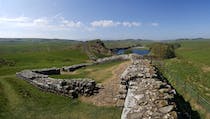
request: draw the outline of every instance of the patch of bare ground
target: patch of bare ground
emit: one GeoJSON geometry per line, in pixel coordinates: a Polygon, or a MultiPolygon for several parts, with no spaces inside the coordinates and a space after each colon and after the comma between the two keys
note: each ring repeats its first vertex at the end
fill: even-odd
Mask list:
{"type": "MultiPolygon", "coordinates": [[[[118,95],[120,82],[119,77],[122,73],[129,65],[131,63],[130,61],[126,61],[117,66],[114,66],[108,69],[105,69],[105,71],[110,71],[112,72],[112,76],[105,80],[102,84],[104,88],[100,90],[98,94],[90,97],[83,97],[85,96],[80,97],[80,100],[84,102],[90,103],[99,106],[117,106],[118,101],[116,96],[118,95]]],[[[121,103],[123,103],[122,101],[121,103]]]]}
{"type": "Polygon", "coordinates": [[[205,73],[210,72],[210,67],[204,66],[203,68],[202,66],[202,71],[205,73]]]}

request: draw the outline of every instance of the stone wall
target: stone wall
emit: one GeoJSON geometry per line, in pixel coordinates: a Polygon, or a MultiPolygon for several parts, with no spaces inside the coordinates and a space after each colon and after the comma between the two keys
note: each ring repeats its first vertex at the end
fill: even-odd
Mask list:
{"type": "Polygon", "coordinates": [[[56,68],[54,67],[52,68],[38,69],[31,70],[33,71],[33,72],[42,74],[47,75],[59,75],[60,73],[60,68],[56,68]]]}
{"type": "MultiPolygon", "coordinates": [[[[141,56],[134,54],[130,54],[128,55],[121,55],[109,57],[104,58],[96,60],[94,63],[80,64],[62,68],[63,71],[73,71],[80,68],[91,65],[103,63],[111,61],[120,60],[131,60],[131,65],[127,67],[125,71],[121,74],[120,79],[121,83],[118,98],[119,102],[123,102],[123,111],[120,119],[151,119],[155,118],[162,119],[177,119],[182,114],[177,107],[178,103],[176,98],[177,94],[175,90],[166,80],[162,78],[158,71],[155,67],[151,65],[151,60],[145,59],[141,56]]],[[[16,73],[17,77],[18,77],[27,81],[33,85],[43,90],[75,98],[81,95],[89,96],[98,93],[99,89],[100,89],[100,85],[96,85],[95,81],[87,78],[85,79],[72,79],[68,80],[60,79],[56,79],[48,77],[48,75],[55,74],[60,74],[60,68],[49,68],[51,69],[31,70],[26,70],[16,73]]]]}
{"type": "Polygon", "coordinates": [[[85,63],[68,66],[65,66],[61,68],[63,70],[61,71],[68,72],[72,72],[78,69],[88,66],[99,64],[113,61],[128,60],[130,60],[131,55],[133,55],[135,54],[130,54],[130,55],[126,54],[124,55],[117,55],[109,57],[101,58],[98,59],[92,63],[85,63]]]}
{"type": "Polygon", "coordinates": [[[97,64],[98,63],[103,63],[111,61],[115,61],[126,60],[130,60],[132,55],[135,55],[133,54],[126,54],[122,55],[117,55],[109,57],[101,58],[97,59],[95,63],[97,64]]]}
{"type": "Polygon", "coordinates": [[[33,85],[41,89],[42,90],[59,94],[71,97],[72,98],[76,98],[80,95],[90,96],[96,94],[94,93],[98,93],[99,88],[97,86],[95,81],[87,78],[85,79],[65,79],[67,80],[61,79],[56,79],[48,77],[48,75],[40,74],[42,73],[37,73],[37,69],[36,71],[29,70],[26,70],[16,73],[16,76],[27,81],[33,85]]]}
{"type": "Polygon", "coordinates": [[[130,55],[121,55],[117,56],[108,57],[100,59],[99,58],[96,62],[90,63],[85,63],[69,66],[65,66],[60,69],[61,68],[50,68],[40,69],[28,70],[24,70],[20,72],[16,73],[16,76],[27,81],[33,85],[45,91],[51,92],[68,96],[74,98],[78,97],[79,95],[83,95],[88,96],[93,95],[99,91],[100,87],[100,85],[96,85],[96,83],[94,80],[86,78],[82,79],[65,79],[67,80],[61,79],[56,79],[48,77],[48,75],[57,75],[61,74],[61,71],[70,72],[74,71],[80,68],[92,65],[103,63],[110,61],[119,60],[126,60],[130,59],[130,55]]]}
{"type": "Polygon", "coordinates": [[[78,69],[88,66],[92,65],[94,63],[81,63],[83,64],[78,64],[70,66],[66,66],[62,67],[62,71],[68,72],[72,72],[78,69]]]}
{"type": "Polygon", "coordinates": [[[122,100],[125,100],[123,111],[121,117],[121,119],[151,119],[155,118],[160,119],[174,119],[178,118],[178,111],[176,107],[175,97],[176,93],[175,89],[174,89],[168,84],[166,80],[161,79],[158,75],[157,70],[151,65],[149,60],[143,59],[140,57],[132,57],[132,63],[123,73],[120,78],[121,80],[120,92],[118,93],[121,95],[117,96],[122,100]]]}

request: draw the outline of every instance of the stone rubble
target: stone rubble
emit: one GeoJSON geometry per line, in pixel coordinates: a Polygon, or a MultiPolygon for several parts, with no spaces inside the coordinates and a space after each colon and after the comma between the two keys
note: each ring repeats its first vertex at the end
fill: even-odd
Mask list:
{"type": "Polygon", "coordinates": [[[174,100],[175,92],[175,90],[165,81],[159,78],[156,69],[151,64],[150,60],[144,59],[142,57],[136,58],[138,57],[133,57],[132,60],[132,64],[129,66],[127,68],[123,73],[120,78],[121,80],[121,84],[118,98],[125,101],[123,111],[121,117],[121,119],[176,119],[178,118],[176,110],[176,104],[174,100]]]}

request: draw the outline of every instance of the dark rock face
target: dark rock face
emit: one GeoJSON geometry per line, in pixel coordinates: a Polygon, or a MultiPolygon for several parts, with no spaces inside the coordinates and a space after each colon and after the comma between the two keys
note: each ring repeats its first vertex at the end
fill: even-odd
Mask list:
{"type": "Polygon", "coordinates": [[[72,98],[76,98],[80,95],[90,96],[95,94],[99,89],[97,86],[95,81],[87,78],[88,79],[71,79],[67,80],[61,79],[56,79],[48,77],[48,75],[41,74],[34,71],[28,70],[24,70],[24,71],[17,73],[16,72],[17,77],[18,77],[27,81],[33,85],[45,91],[51,92],[63,95],[68,96],[72,98]]]}

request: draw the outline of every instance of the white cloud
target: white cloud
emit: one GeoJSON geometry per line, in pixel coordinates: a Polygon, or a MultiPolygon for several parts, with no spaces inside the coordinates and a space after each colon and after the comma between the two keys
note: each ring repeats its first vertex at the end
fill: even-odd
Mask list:
{"type": "Polygon", "coordinates": [[[0,21],[1,23],[6,22],[19,22],[20,23],[27,22],[31,19],[30,18],[26,17],[20,17],[14,18],[0,17],[0,21]]]}
{"type": "Polygon", "coordinates": [[[141,25],[141,23],[139,22],[129,22],[125,21],[127,22],[122,22],[110,20],[97,20],[99,21],[94,21],[90,23],[92,27],[108,27],[119,26],[132,27],[136,26],[136,27],[141,25]]]}
{"type": "Polygon", "coordinates": [[[62,26],[65,27],[77,27],[77,28],[82,26],[82,22],[78,21],[72,21],[66,20],[62,20],[62,26]]]}
{"type": "Polygon", "coordinates": [[[95,21],[91,22],[91,26],[96,27],[109,27],[116,26],[120,24],[119,22],[115,22],[111,20],[98,20],[100,21],[95,21]]]}
{"type": "Polygon", "coordinates": [[[45,18],[37,18],[39,19],[34,19],[33,22],[33,24],[38,25],[46,25],[50,22],[45,18]]]}
{"type": "Polygon", "coordinates": [[[140,26],[142,24],[139,22],[123,22],[123,24],[122,22],[123,26],[131,27],[136,26],[140,26]]]}
{"type": "Polygon", "coordinates": [[[152,26],[159,26],[159,23],[155,22],[151,23],[152,26]]]}
{"type": "Polygon", "coordinates": [[[49,28],[54,29],[65,29],[74,28],[78,28],[82,26],[82,22],[78,21],[66,20],[66,19],[62,17],[56,18],[57,16],[56,17],[50,18],[45,17],[39,18],[20,17],[12,18],[4,17],[0,17],[0,24],[6,26],[16,27],[27,28],[37,28],[48,29],[49,31],[49,28]]]}

